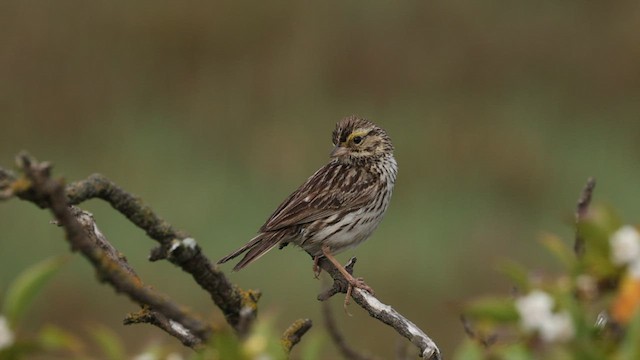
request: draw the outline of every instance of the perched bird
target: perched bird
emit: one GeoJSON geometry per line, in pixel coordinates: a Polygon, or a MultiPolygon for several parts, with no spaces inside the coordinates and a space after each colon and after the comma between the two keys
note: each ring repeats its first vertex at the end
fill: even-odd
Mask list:
{"type": "Polygon", "coordinates": [[[317,171],[282,203],[259,230],[259,234],[243,246],[222,259],[218,263],[224,263],[246,252],[243,258],[232,270],[239,270],[256,260],[277,245],[281,249],[289,243],[299,246],[314,257],[314,272],[319,276],[318,260],[323,256],[332,262],[350,284],[349,293],[353,286],[373,292],[360,278],[353,278],[333,256],[333,255],[358,245],[369,237],[379,224],[388,207],[397,174],[397,164],[393,154],[394,148],[388,135],[384,130],[368,120],[354,116],[348,116],[337,123],[332,137],[334,148],[330,155],[331,160],[317,171]]]}

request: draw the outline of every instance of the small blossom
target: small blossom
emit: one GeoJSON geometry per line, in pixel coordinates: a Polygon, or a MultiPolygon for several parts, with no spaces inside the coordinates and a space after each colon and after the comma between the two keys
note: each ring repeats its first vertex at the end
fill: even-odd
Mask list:
{"type": "Polygon", "coordinates": [[[144,352],[146,353],[142,353],[134,357],[133,360],[157,360],[158,358],[158,356],[150,352],[144,352]]]}
{"type": "Polygon", "coordinates": [[[598,293],[598,286],[595,279],[589,275],[581,274],[576,277],[575,284],[579,295],[587,299],[592,299],[596,297],[598,293]]]}
{"type": "Polygon", "coordinates": [[[551,311],[553,307],[554,302],[550,295],[540,290],[534,290],[527,295],[519,298],[515,301],[516,308],[520,316],[523,328],[526,330],[536,330],[540,328],[543,321],[551,315],[551,311]]]}
{"type": "Polygon", "coordinates": [[[635,279],[640,279],[640,259],[637,259],[630,263],[628,267],[628,271],[631,277],[635,279]]]}
{"type": "Polygon", "coordinates": [[[6,348],[10,346],[14,343],[14,335],[10,328],[8,323],[5,317],[0,315],[0,350],[6,348]]]}
{"type": "Polygon", "coordinates": [[[546,342],[562,342],[570,340],[574,337],[575,332],[571,316],[567,311],[552,314],[544,319],[543,320],[539,332],[541,339],[546,342]]]}
{"type": "Polygon", "coordinates": [[[184,360],[184,358],[181,354],[177,353],[171,353],[167,355],[165,360],[184,360]]]}
{"type": "Polygon", "coordinates": [[[635,227],[627,225],[620,228],[610,237],[611,253],[611,259],[614,264],[619,265],[624,265],[636,261],[640,259],[640,235],[635,227]]]}

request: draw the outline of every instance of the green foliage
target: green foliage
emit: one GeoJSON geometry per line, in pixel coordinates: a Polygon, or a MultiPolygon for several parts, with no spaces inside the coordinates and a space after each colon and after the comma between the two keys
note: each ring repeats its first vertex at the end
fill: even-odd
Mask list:
{"type": "Polygon", "coordinates": [[[493,359],[565,359],[569,360],[598,359],[640,359],[640,291],[640,275],[635,267],[640,264],[640,247],[640,235],[635,228],[623,225],[615,211],[607,206],[592,206],[588,214],[577,226],[577,233],[585,242],[586,251],[583,256],[577,256],[570,247],[571,241],[564,241],[558,236],[547,234],[542,236],[541,243],[561,264],[562,270],[559,274],[553,275],[546,273],[526,271],[521,265],[511,262],[502,267],[503,272],[518,286],[517,296],[485,296],[469,302],[464,312],[472,335],[459,346],[455,358],[460,360],[493,359]]]}
{"type": "Polygon", "coordinates": [[[327,346],[328,339],[323,336],[318,336],[317,332],[310,334],[306,334],[301,344],[297,345],[297,347],[294,351],[300,354],[299,358],[307,360],[316,360],[321,359],[321,356],[323,353],[322,349],[327,346]]]}
{"type": "Polygon", "coordinates": [[[101,325],[95,325],[89,331],[93,339],[100,349],[103,355],[101,358],[112,360],[122,359],[126,358],[124,347],[122,343],[122,339],[112,330],[101,325]]]}
{"type": "Polygon", "coordinates": [[[459,347],[454,355],[454,360],[483,360],[483,348],[479,346],[474,340],[470,339],[465,339],[459,347]]]}
{"type": "MultiPolygon", "coordinates": [[[[42,326],[35,337],[24,336],[0,347],[0,359],[15,360],[23,359],[35,355],[54,355],[77,360],[90,359],[94,357],[91,349],[97,348],[100,359],[117,360],[129,358],[123,342],[123,338],[111,329],[99,324],[92,324],[87,332],[92,343],[87,343],[87,339],[54,325],[47,324],[42,326]]],[[[190,357],[194,360],[253,359],[264,357],[275,359],[288,358],[280,342],[280,330],[275,327],[273,317],[267,315],[260,318],[254,325],[251,334],[242,341],[229,329],[218,330],[208,346],[190,357]]],[[[0,329],[0,345],[7,336],[15,337],[14,330],[41,289],[64,264],[68,257],[57,257],[43,261],[28,268],[13,281],[8,290],[3,309],[8,318],[0,329]]],[[[304,353],[304,359],[317,359],[321,351],[322,339],[313,335],[307,335],[308,344],[298,344],[295,350],[304,353]]],[[[151,345],[144,349],[142,354],[161,359],[170,354],[172,349],[156,345],[151,345]]]]}
{"type": "Polygon", "coordinates": [[[482,297],[470,302],[465,311],[466,314],[475,318],[479,318],[490,319],[497,322],[504,323],[514,322],[518,320],[518,314],[512,300],[507,298],[494,296],[485,296],[487,297],[482,297]]]}
{"type": "Polygon", "coordinates": [[[621,346],[617,355],[616,359],[622,360],[627,359],[638,359],[640,352],[640,311],[636,311],[636,313],[632,321],[629,325],[627,329],[627,333],[624,340],[621,342],[621,346]]]}
{"type": "Polygon", "coordinates": [[[0,350],[0,359],[7,360],[15,360],[28,359],[29,356],[39,351],[37,345],[29,342],[18,342],[7,348],[0,350]]]}
{"type": "Polygon", "coordinates": [[[553,234],[545,234],[540,238],[541,243],[545,246],[547,250],[559,260],[565,268],[570,268],[574,266],[576,262],[576,258],[575,254],[567,245],[561,238],[553,234]]]}
{"type": "Polygon", "coordinates": [[[83,353],[85,352],[86,347],[81,339],[74,334],[68,331],[53,325],[44,325],[38,334],[37,341],[43,351],[50,352],[59,352],[63,351],[74,355],[76,359],[81,358],[83,353]]]}
{"type": "Polygon", "coordinates": [[[68,256],[60,256],[49,259],[43,261],[30,267],[21,273],[12,283],[7,291],[5,299],[3,303],[2,313],[7,316],[10,326],[14,328],[31,304],[35,297],[51,278],[66,262],[68,256]]]}

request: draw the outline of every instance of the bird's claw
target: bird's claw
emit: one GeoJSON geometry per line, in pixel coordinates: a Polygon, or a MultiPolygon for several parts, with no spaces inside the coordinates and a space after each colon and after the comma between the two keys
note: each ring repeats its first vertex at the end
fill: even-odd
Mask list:
{"type": "Polygon", "coordinates": [[[352,295],[353,288],[358,288],[366,291],[373,295],[374,295],[373,289],[365,283],[362,277],[347,279],[349,283],[348,286],[344,303],[344,310],[347,315],[352,316],[352,314],[348,312],[347,307],[350,303],[351,293],[352,295]]]}

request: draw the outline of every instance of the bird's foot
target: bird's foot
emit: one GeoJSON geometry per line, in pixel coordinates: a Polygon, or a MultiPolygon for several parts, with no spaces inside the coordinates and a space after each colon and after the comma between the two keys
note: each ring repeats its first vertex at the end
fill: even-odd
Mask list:
{"type": "MultiPolygon", "coordinates": [[[[344,303],[344,307],[345,311],[348,315],[352,315],[347,311],[347,307],[350,303],[350,299],[353,289],[354,288],[358,288],[366,291],[373,295],[374,293],[373,289],[365,283],[363,278],[354,278],[350,272],[343,266],[338,262],[332,254],[330,249],[328,245],[324,245],[322,248],[323,255],[329,260],[344,277],[348,284],[346,296],[344,303]]],[[[317,259],[318,257],[314,258],[314,264],[317,259]]]]}
{"type": "Polygon", "coordinates": [[[349,282],[344,303],[344,310],[347,315],[352,316],[352,314],[348,312],[347,308],[350,303],[351,293],[352,295],[353,288],[358,288],[366,291],[373,295],[374,295],[373,289],[365,283],[363,278],[359,277],[360,278],[356,278],[352,277],[345,279],[349,282]]]}
{"type": "Polygon", "coordinates": [[[350,287],[352,287],[359,288],[368,292],[372,295],[374,295],[374,290],[364,282],[364,279],[360,277],[358,278],[353,278],[353,277],[350,279],[346,279],[349,281],[350,287]]]}

